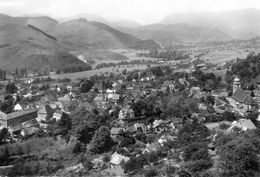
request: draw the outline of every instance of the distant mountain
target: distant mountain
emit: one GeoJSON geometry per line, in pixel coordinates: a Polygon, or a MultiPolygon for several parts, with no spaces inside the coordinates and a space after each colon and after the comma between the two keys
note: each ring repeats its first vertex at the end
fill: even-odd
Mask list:
{"type": "Polygon", "coordinates": [[[74,20],[82,19],[86,19],[88,21],[94,21],[103,23],[107,23],[107,21],[102,17],[101,16],[87,13],[83,13],[81,14],[65,18],[59,19],[59,22],[64,22],[74,20]]]}
{"type": "MultiPolygon", "coordinates": [[[[136,48],[138,43],[138,47],[142,47],[145,48],[147,43],[144,43],[144,46],[140,45],[140,42],[142,45],[142,40],[139,39],[128,34],[124,33],[109,26],[103,23],[97,22],[92,22],[82,18],[80,19],[67,21],[62,23],[57,23],[57,22],[47,18],[29,18],[27,23],[31,24],[53,36],[55,36],[62,45],[67,47],[71,49],[71,50],[102,49],[127,48],[136,48]]],[[[158,47],[156,43],[153,44],[158,47]]]]}
{"type": "Polygon", "coordinates": [[[90,58],[100,57],[98,58],[125,59],[125,57],[117,55],[109,51],[105,52],[103,50],[121,48],[133,48],[144,49],[148,47],[156,48],[160,47],[153,41],[144,41],[115,29],[103,23],[97,22],[92,22],[82,19],[72,20],[60,23],[53,19],[48,17],[12,17],[4,15],[0,15],[0,68],[4,68],[12,70],[25,67],[31,70],[39,71],[52,70],[61,70],[67,67],[80,67],[87,68],[88,65],[76,58],[72,53],[85,54],[89,57],[88,53],[95,55],[90,58]]]}
{"type": "Polygon", "coordinates": [[[200,27],[185,24],[181,23],[183,24],[166,25],[162,24],[157,24],[147,25],[132,29],[122,29],[123,31],[128,33],[138,38],[145,40],[149,39],[164,43],[166,42],[173,43],[173,42],[180,43],[200,42],[219,41],[224,41],[229,40],[232,38],[221,31],[216,29],[212,29],[200,27]]]}
{"type": "Polygon", "coordinates": [[[132,20],[119,20],[121,21],[117,21],[109,24],[112,26],[117,27],[130,28],[134,28],[139,27],[142,25],[137,22],[132,20]]]}
{"type": "Polygon", "coordinates": [[[173,24],[184,23],[201,27],[215,28],[225,33],[233,38],[240,39],[247,39],[255,37],[260,35],[260,10],[254,9],[244,9],[242,10],[238,10],[223,12],[212,12],[198,13],[176,14],[169,15],[169,16],[162,20],[161,24],[169,25],[173,24]]]}
{"type": "MultiPolygon", "coordinates": [[[[12,17],[4,15],[0,15],[0,68],[11,70],[15,70],[17,68],[26,68],[32,71],[49,71],[62,70],[66,68],[73,67],[90,67],[83,62],[79,60],[72,55],[67,52],[66,48],[59,44],[57,38],[45,32],[40,29],[27,23],[29,18],[25,17],[12,17]]],[[[40,20],[45,21],[57,23],[51,19],[45,17],[41,17],[40,20]]]]}

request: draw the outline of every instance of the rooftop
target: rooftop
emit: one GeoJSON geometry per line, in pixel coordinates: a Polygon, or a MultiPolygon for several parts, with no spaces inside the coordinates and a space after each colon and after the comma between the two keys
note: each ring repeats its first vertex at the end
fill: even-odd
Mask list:
{"type": "Polygon", "coordinates": [[[35,109],[27,109],[29,110],[24,110],[13,112],[8,114],[2,113],[0,115],[0,119],[4,119],[8,120],[12,119],[25,115],[30,114],[36,112],[37,114],[37,110],[35,109]]]}

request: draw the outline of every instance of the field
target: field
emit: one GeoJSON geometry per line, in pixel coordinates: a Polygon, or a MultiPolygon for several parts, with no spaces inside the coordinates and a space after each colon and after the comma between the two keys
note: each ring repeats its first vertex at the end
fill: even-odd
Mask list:
{"type": "Polygon", "coordinates": [[[254,51],[259,54],[260,50],[240,50],[236,49],[238,50],[220,50],[212,51],[205,55],[200,58],[203,60],[209,62],[213,64],[221,64],[227,61],[228,61],[239,58],[242,59],[246,58],[248,54],[252,51],[254,51]]]}
{"type": "Polygon", "coordinates": [[[231,50],[223,50],[219,51],[214,51],[210,52],[207,54],[201,57],[202,60],[209,62],[213,64],[221,64],[227,61],[229,61],[238,58],[245,58],[248,54],[248,52],[242,51],[235,50],[237,51],[231,50]]]}
{"type": "MultiPolygon", "coordinates": [[[[145,65],[123,65],[119,67],[109,67],[98,69],[87,71],[80,72],[74,73],[54,74],[50,77],[56,79],[70,78],[71,80],[75,80],[79,78],[88,78],[94,75],[102,75],[100,74],[109,75],[111,71],[112,72],[115,74],[120,74],[125,69],[127,69],[127,71],[139,70],[143,70],[147,68],[147,67],[146,63],[145,65]]],[[[124,55],[125,56],[129,59],[127,60],[104,60],[94,59],[95,63],[95,64],[92,65],[92,69],[93,68],[97,67],[95,66],[101,63],[117,63],[121,61],[125,61],[142,60],[159,60],[154,58],[140,57],[139,57],[135,54],[142,51],[138,51],[130,49],[117,49],[115,50],[111,50],[112,52],[124,55]]]]}
{"type": "MultiPolygon", "coordinates": [[[[94,75],[99,75],[103,74],[108,76],[111,72],[115,74],[121,74],[123,69],[127,69],[127,71],[139,70],[143,70],[147,68],[147,67],[146,63],[142,65],[123,65],[119,67],[109,67],[80,72],[75,73],[53,74],[50,77],[54,79],[60,79],[69,78],[72,80],[74,80],[82,78],[88,78],[94,75]]],[[[201,57],[201,59],[210,63],[215,64],[221,64],[225,62],[226,61],[232,60],[238,58],[245,58],[249,54],[249,50],[217,50],[215,51],[211,51],[207,54],[201,57]]],[[[139,57],[135,54],[142,52],[146,52],[144,51],[139,51],[131,49],[117,49],[113,50],[110,50],[111,52],[119,54],[126,56],[129,60],[117,60],[109,59],[105,60],[101,59],[94,59],[95,63],[95,64],[92,65],[92,68],[95,68],[98,64],[103,63],[117,63],[121,61],[145,60],[158,60],[157,58],[139,57]]],[[[227,70],[216,70],[207,72],[214,72],[217,76],[221,76],[223,80],[225,75],[226,71],[227,70]]],[[[200,54],[195,52],[190,56],[194,59],[194,55],[200,54]]],[[[177,71],[183,71],[183,69],[181,69],[177,71]]],[[[259,49],[259,51],[255,51],[256,53],[260,51],[259,49]]]]}
{"type": "Polygon", "coordinates": [[[75,80],[81,78],[88,78],[92,76],[97,74],[98,75],[104,74],[105,75],[109,75],[111,71],[112,72],[115,74],[120,74],[125,69],[127,69],[127,71],[139,70],[143,70],[147,68],[147,65],[138,65],[140,66],[134,65],[135,66],[129,65],[125,65],[127,66],[122,66],[118,68],[119,67],[110,67],[98,69],[86,71],[74,73],[55,74],[49,76],[54,79],[59,79],[70,78],[71,80],[75,80]]]}

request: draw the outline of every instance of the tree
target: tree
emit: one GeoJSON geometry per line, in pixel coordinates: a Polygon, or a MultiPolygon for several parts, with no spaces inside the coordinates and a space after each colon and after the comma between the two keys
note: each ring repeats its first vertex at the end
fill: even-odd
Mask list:
{"type": "Polygon", "coordinates": [[[207,145],[204,143],[199,142],[195,142],[189,145],[184,148],[184,152],[183,157],[184,155],[184,161],[190,161],[201,160],[201,159],[210,161],[210,157],[209,157],[207,145]]]}
{"type": "Polygon", "coordinates": [[[202,159],[201,160],[191,161],[186,164],[187,168],[191,172],[194,174],[210,168],[210,166],[211,168],[213,164],[212,163],[210,160],[206,160],[202,159]]]}
{"type": "Polygon", "coordinates": [[[156,152],[152,152],[148,154],[147,157],[148,162],[152,163],[158,161],[159,157],[158,153],[156,152]]]}
{"type": "Polygon", "coordinates": [[[188,171],[184,169],[180,169],[177,173],[179,177],[192,177],[192,176],[188,171]]]}
{"type": "Polygon", "coordinates": [[[143,168],[143,166],[147,164],[147,159],[145,155],[141,155],[137,157],[135,157],[129,158],[131,159],[124,164],[123,165],[124,172],[128,173],[129,172],[133,172],[135,171],[143,168]]]}
{"type": "Polygon", "coordinates": [[[10,82],[6,85],[5,90],[8,94],[12,94],[16,93],[17,89],[17,88],[15,84],[16,83],[10,82]]]}
{"type": "Polygon", "coordinates": [[[9,139],[10,135],[7,128],[4,127],[0,132],[0,145],[5,143],[7,139],[8,137],[9,139]]]}
{"type": "Polygon", "coordinates": [[[123,137],[119,144],[119,147],[128,147],[130,145],[135,144],[135,139],[132,137],[128,135],[125,135],[125,137],[123,137]]]}
{"type": "Polygon", "coordinates": [[[114,143],[111,137],[110,136],[110,132],[107,126],[101,126],[95,133],[95,134],[88,147],[88,151],[89,151],[95,154],[106,152],[110,150],[114,143]]]}
{"type": "Polygon", "coordinates": [[[223,145],[223,146],[219,152],[220,158],[219,168],[220,168],[222,172],[222,176],[227,177],[233,177],[237,176],[242,177],[255,177],[259,175],[259,167],[257,155],[257,151],[254,146],[248,139],[244,138],[236,138],[231,141],[230,141],[223,145]]]}
{"type": "Polygon", "coordinates": [[[222,118],[223,120],[232,121],[236,120],[236,118],[235,114],[229,111],[225,111],[222,115],[222,118]]]}
{"type": "Polygon", "coordinates": [[[86,93],[90,91],[94,84],[91,80],[85,80],[81,82],[80,85],[80,92],[82,93],[86,93]]]}
{"type": "Polygon", "coordinates": [[[138,132],[138,134],[137,132],[135,137],[136,139],[145,143],[147,143],[147,138],[146,134],[142,132],[138,132]]]}
{"type": "Polygon", "coordinates": [[[190,123],[186,123],[180,130],[178,133],[178,136],[182,145],[187,145],[192,142],[204,141],[210,134],[208,128],[206,126],[195,121],[195,122],[190,123]]]}
{"type": "Polygon", "coordinates": [[[64,138],[66,138],[67,143],[69,140],[69,133],[71,129],[72,125],[72,122],[70,117],[69,114],[67,114],[63,112],[61,117],[59,121],[57,123],[57,127],[56,127],[54,135],[60,135],[64,138]]]}
{"type": "Polygon", "coordinates": [[[127,71],[127,69],[123,69],[125,70],[122,70],[122,74],[125,75],[126,75],[127,71]]]}
{"type": "Polygon", "coordinates": [[[153,168],[149,168],[149,169],[145,171],[144,176],[147,177],[154,177],[159,175],[159,173],[157,169],[153,168]]]}

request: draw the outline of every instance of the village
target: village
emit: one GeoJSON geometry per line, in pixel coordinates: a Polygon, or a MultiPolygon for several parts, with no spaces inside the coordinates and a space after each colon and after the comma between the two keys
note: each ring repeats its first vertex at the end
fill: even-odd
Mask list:
{"type": "MultiPolygon", "coordinates": [[[[172,68],[165,66],[150,67],[143,71],[124,71],[121,75],[100,76],[96,75],[89,78],[80,80],[41,78],[31,78],[10,80],[2,87],[0,121],[1,130],[2,158],[8,159],[2,163],[3,169],[13,169],[17,167],[12,165],[12,158],[27,159],[37,156],[33,150],[28,153],[20,152],[6,153],[8,145],[22,143],[32,139],[51,137],[65,139],[67,143],[73,143],[72,151],[75,157],[84,156],[85,162],[66,164],[51,173],[65,176],[69,174],[87,174],[91,176],[129,176],[139,174],[140,170],[146,176],[185,176],[197,174],[204,175],[213,175],[218,167],[222,143],[221,137],[243,136],[247,132],[259,130],[260,118],[258,109],[260,102],[260,85],[255,84],[254,89],[242,89],[240,78],[234,74],[228,91],[220,77],[216,77],[213,73],[205,73],[201,71],[199,66],[191,72],[173,72],[172,68]],[[19,157],[19,153],[25,155],[19,157]]],[[[24,168],[16,168],[21,171],[24,168]]]]}

